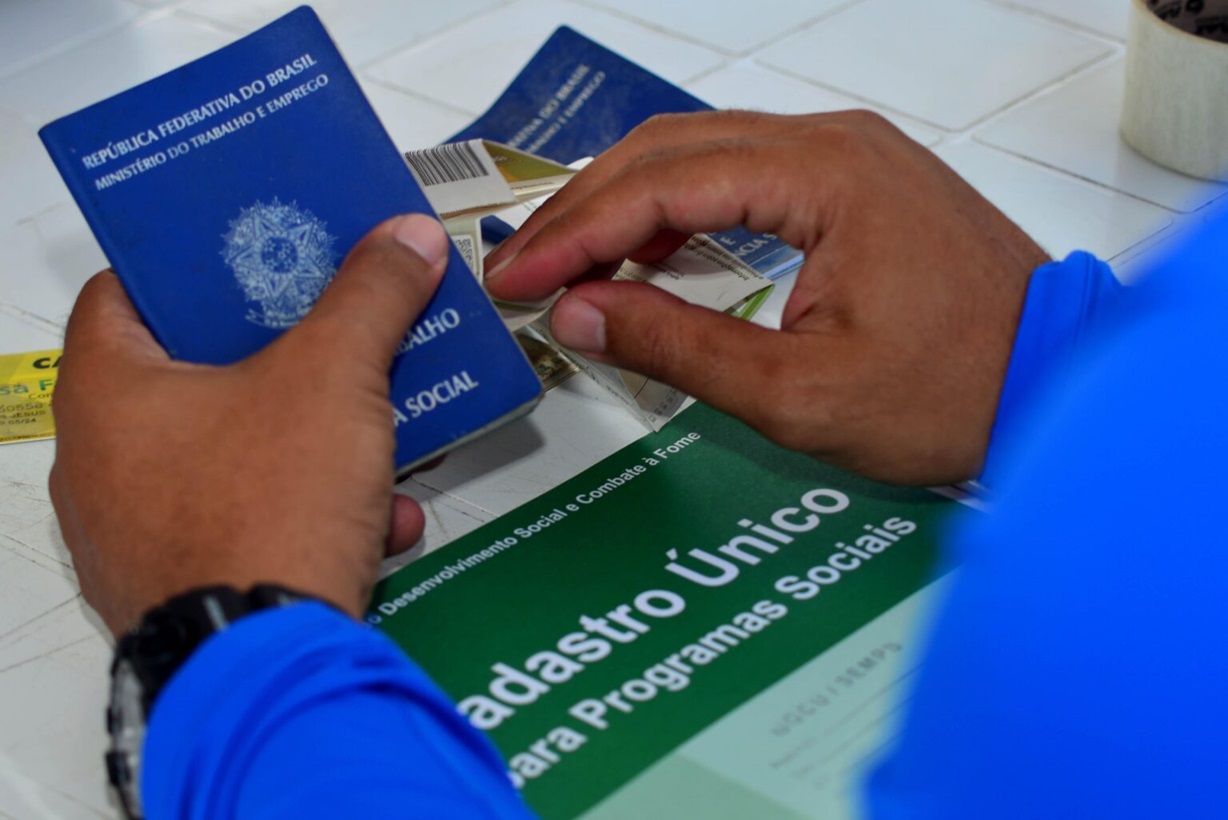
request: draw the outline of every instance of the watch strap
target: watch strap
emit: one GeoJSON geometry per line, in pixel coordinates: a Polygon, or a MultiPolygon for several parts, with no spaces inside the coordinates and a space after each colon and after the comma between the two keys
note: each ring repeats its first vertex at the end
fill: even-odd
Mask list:
{"type": "Polygon", "coordinates": [[[118,641],[114,664],[127,659],[141,685],[142,706],[147,717],[159,693],[183,664],[205,640],[243,617],[262,610],[287,606],[306,600],[319,600],[279,585],[260,584],[244,593],[225,585],[198,588],[175,596],[146,613],[140,622],[118,641]]]}
{"type": "Polygon", "coordinates": [[[177,595],[146,613],[139,623],[118,641],[111,670],[111,697],[107,712],[107,729],[112,741],[105,758],[108,778],[118,794],[125,813],[130,818],[140,818],[142,814],[139,770],[146,725],[154,703],[164,687],[200,645],[213,635],[226,629],[237,620],[256,612],[320,599],[280,586],[262,583],[243,593],[229,586],[202,587],[177,595]]]}

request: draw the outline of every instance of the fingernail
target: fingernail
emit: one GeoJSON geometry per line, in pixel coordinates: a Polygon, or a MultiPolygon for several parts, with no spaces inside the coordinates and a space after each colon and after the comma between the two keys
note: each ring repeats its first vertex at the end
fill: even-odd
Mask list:
{"type": "Polygon", "coordinates": [[[393,236],[398,242],[411,250],[433,268],[446,258],[450,241],[440,222],[424,214],[410,214],[400,218],[393,230],[393,236]]]}
{"type": "Polygon", "coordinates": [[[557,341],[563,345],[580,352],[595,353],[604,353],[606,349],[606,331],[604,314],[594,305],[578,297],[568,294],[557,303],[552,311],[551,330],[557,341]]]}
{"type": "Polygon", "coordinates": [[[493,268],[486,271],[484,275],[484,281],[489,282],[499,277],[502,273],[516,257],[514,253],[493,268]]]}

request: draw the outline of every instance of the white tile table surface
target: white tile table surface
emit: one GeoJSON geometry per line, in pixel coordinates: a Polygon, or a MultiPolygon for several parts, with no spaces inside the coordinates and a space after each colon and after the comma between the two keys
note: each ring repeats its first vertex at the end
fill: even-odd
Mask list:
{"type": "Polygon", "coordinates": [[[1113,45],[982,0],[863,0],[763,50],[758,58],[767,65],[949,129],[964,129],[1040,88],[1110,54],[1113,45]]]}
{"type": "Polygon", "coordinates": [[[1132,150],[1118,135],[1117,126],[1124,100],[1124,61],[1119,58],[1085,72],[1047,93],[1039,94],[974,134],[976,140],[1104,186],[1176,211],[1186,212],[1198,209],[1225,190],[1222,186],[1209,186],[1197,180],[1171,172],[1150,162],[1132,150]]]}
{"type": "MultiPolygon", "coordinates": [[[[430,145],[458,129],[490,103],[556,25],[567,23],[718,105],[797,113],[860,106],[880,111],[944,158],[1055,255],[1085,247],[1125,265],[1168,235],[1200,222],[1206,203],[1225,192],[1155,167],[1124,146],[1117,134],[1127,0],[767,0],[763,3],[588,0],[321,1],[318,7],[400,146],[430,145]]],[[[58,347],[65,319],[81,283],[105,262],[34,134],[46,121],[204,53],[296,4],[293,0],[6,0],[0,11],[0,353],[58,347]]],[[[98,818],[118,815],[104,785],[102,712],[110,645],[77,591],[75,574],[56,527],[46,488],[52,442],[0,446],[0,818],[98,818]]],[[[428,509],[427,551],[530,499],[642,434],[640,427],[575,378],[550,394],[537,413],[468,447],[402,487],[428,509]]],[[[776,294],[767,312],[778,316],[785,294],[776,294]]]]}

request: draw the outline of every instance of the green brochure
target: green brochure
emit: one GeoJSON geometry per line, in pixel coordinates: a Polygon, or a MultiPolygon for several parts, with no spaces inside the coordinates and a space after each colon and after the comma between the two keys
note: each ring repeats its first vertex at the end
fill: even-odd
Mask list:
{"type": "Polygon", "coordinates": [[[889,736],[916,659],[914,634],[937,590],[937,543],[957,504],[928,491],[892,488],[862,480],[775,446],[735,420],[697,403],[666,426],[531,502],[391,575],[378,586],[368,619],[399,642],[451,695],[472,724],[487,732],[508,761],[509,776],[542,817],[845,817],[852,812],[862,771],[889,736]]]}

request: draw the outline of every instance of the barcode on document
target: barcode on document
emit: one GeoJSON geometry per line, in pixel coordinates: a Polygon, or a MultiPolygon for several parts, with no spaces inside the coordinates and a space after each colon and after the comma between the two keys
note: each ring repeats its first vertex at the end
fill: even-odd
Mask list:
{"type": "Polygon", "coordinates": [[[487,176],[487,172],[472,146],[467,143],[452,143],[409,153],[405,156],[422,183],[428,186],[487,176]]]}

